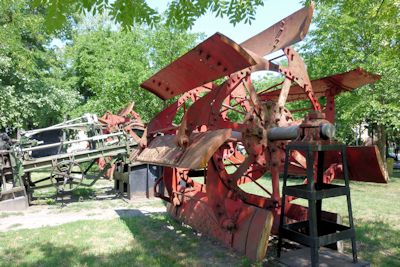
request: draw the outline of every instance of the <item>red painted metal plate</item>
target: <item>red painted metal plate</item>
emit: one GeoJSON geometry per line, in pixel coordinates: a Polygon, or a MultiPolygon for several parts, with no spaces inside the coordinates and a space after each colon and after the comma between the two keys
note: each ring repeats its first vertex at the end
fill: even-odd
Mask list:
{"type": "MultiPolygon", "coordinates": [[[[360,68],[358,68],[344,73],[337,74],[319,79],[311,81],[313,90],[316,97],[325,96],[326,90],[333,90],[334,96],[344,91],[351,91],[362,86],[373,83],[379,80],[381,76],[367,72],[360,68]]],[[[297,85],[295,85],[290,88],[289,96],[288,94],[287,102],[302,100],[308,99],[303,89],[297,85]]],[[[263,93],[261,97],[264,100],[268,100],[277,101],[281,90],[276,90],[271,92],[263,93]]]]}
{"type": "Polygon", "coordinates": [[[256,64],[253,58],[242,48],[237,44],[222,34],[216,33],[182,56],[173,62],[141,84],[141,87],[150,91],[162,99],[169,99],[197,87],[253,65],[256,64]]]}
{"type": "MultiPolygon", "coordinates": [[[[388,175],[380,155],[378,148],[375,146],[350,146],[346,148],[348,164],[349,174],[350,180],[357,181],[367,182],[382,183],[388,183],[388,175]]],[[[338,162],[341,162],[341,157],[340,153],[330,152],[327,158],[326,164],[338,162]]],[[[338,178],[342,178],[343,174],[340,168],[336,174],[338,178]]]]}
{"type": "Polygon", "coordinates": [[[376,146],[367,146],[359,147],[351,146],[347,148],[347,155],[349,167],[350,176],[351,180],[380,183],[388,183],[388,175],[386,171],[378,149],[376,146]]]}
{"type": "Polygon", "coordinates": [[[242,47],[262,56],[266,55],[278,50],[289,46],[300,41],[304,38],[308,31],[311,21],[314,8],[310,5],[299,10],[263,31],[240,44],[242,47]]]}
{"type": "MultiPolygon", "coordinates": [[[[378,148],[375,146],[348,146],[346,149],[348,163],[349,177],[351,181],[358,181],[380,183],[388,183],[388,175],[380,155],[378,148]]],[[[342,161],[340,152],[333,151],[329,151],[326,156],[325,163],[326,168],[333,164],[338,163],[340,167],[335,169],[335,178],[341,179],[343,178],[342,165],[342,161]]],[[[302,176],[305,175],[305,169],[300,166],[295,166],[293,161],[289,168],[289,174],[302,176]]],[[[283,174],[283,165],[280,170],[283,174]]]]}

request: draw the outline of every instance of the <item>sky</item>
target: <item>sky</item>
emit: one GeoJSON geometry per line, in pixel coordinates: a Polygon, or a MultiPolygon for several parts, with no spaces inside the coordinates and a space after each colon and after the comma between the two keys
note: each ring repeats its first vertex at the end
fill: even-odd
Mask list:
{"type": "MultiPolygon", "coordinates": [[[[234,26],[227,17],[222,18],[218,17],[217,19],[213,13],[209,12],[197,19],[193,27],[188,31],[195,33],[204,33],[208,37],[217,32],[220,32],[239,44],[260,32],[303,7],[299,0],[265,0],[263,6],[257,8],[255,18],[251,24],[239,23],[234,26]]],[[[161,13],[166,9],[169,1],[165,0],[147,0],[148,5],[161,13]]],[[[260,79],[267,73],[266,70],[251,74],[253,79],[260,79]]],[[[267,56],[266,59],[271,59],[279,56],[283,54],[282,49],[267,56]]],[[[66,44],[57,38],[50,45],[54,46],[62,47],[66,44]]]]}
{"type": "MultiPolygon", "coordinates": [[[[257,8],[255,18],[252,22],[251,25],[243,22],[235,25],[231,24],[226,16],[223,18],[217,17],[213,13],[209,12],[196,20],[195,24],[190,31],[194,33],[205,33],[207,38],[217,32],[220,32],[239,44],[260,32],[303,7],[299,0],[265,0],[263,6],[257,8]]],[[[148,5],[162,13],[167,7],[167,3],[170,1],[160,0],[147,0],[148,5]]],[[[268,59],[275,58],[283,54],[283,50],[279,50],[265,57],[268,59]]],[[[262,72],[253,73],[251,78],[258,79],[265,75],[266,71],[260,71],[262,72]]]]}
{"type": "MultiPolygon", "coordinates": [[[[257,7],[255,20],[253,20],[251,25],[243,23],[238,24],[235,26],[229,23],[229,19],[227,17],[223,18],[216,18],[215,15],[209,12],[197,20],[194,26],[190,31],[195,32],[203,32],[208,37],[216,32],[220,32],[236,42],[240,43],[244,41],[272,25],[303,7],[298,0],[264,0],[264,7],[257,7]]],[[[157,9],[160,13],[165,10],[168,1],[162,0],[147,0],[148,4],[152,7],[157,9]]]]}
{"type": "MultiPolygon", "coordinates": [[[[239,44],[244,41],[253,36],[272,25],[303,7],[300,3],[300,0],[265,0],[263,6],[257,8],[255,18],[252,22],[252,24],[239,23],[234,26],[230,23],[228,17],[220,18],[221,17],[216,18],[214,14],[210,12],[197,19],[194,25],[190,31],[194,33],[205,33],[207,38],[216,32],[220,32],[239,44]]],[[[154,8],[160,12],[166,11],[165,10],[169,1],[165,0],[147,0],[147,3],[153,8],[154,8]]],[[[62,47],[66,44],[57,38],[50,45],[54,46],[62,47]]]]}

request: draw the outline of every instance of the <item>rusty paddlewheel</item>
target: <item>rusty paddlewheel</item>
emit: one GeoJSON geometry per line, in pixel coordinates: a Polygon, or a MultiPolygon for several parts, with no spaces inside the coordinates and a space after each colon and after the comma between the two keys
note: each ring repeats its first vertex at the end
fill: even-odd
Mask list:
{"type": "MultiPolygon", "coordinates": [[[[333,137],[334,101],[333,96],[343,91],[376,81],[376,76],[358,70],[310,81],[304,62],[291,45],[303,39],[310,25],[313,9],[312,5],[300,10],[239,45],[220,33],[215,34],[142,83],[142,87],[165,100],[180,96],[177,100],[155,116],[148,124],[140,142],[142,149],[134,160],[164,166],[163,176],[155,182],[155,195],[167,201],[169,215],[201,232],[216,239],[255,260],[261,260],[265,255],[270,234],[278,232],[281,201],[279,190],[279,176],[282,171],[286,146],[290,141],[328,139],[333,137]],[[257,93],[252,84],[251,75],[258,71],[272,71],[281,75],[283,81],[257,93]],[[286,106],[287,101],[309,100],[308,116],[301,120],[296,120],[286,106]],[[283,51],[280,57],[287,58],[287,64],[281,66],[263,57],[279,50],[283,51]],[[246,192],[242,185],[251,182],[265,192],[264,196],[246,192]],[[261,185],[260,180],[266,174],[270,175],[271,186],[261,185]],[[322,96],[330,98],[324,110],[317,99],[322,96]],[[177,121],[178,111],[183,109],[182,118],[177,121]]],[[[286,220],[306,220],[308,209],[290,202],[294,199],[287,199],[285,210],[286,220]]],[[[290,155],[289,174],[304,174],[305,158],[299,151],[293,151],[290,155]]],[[[337,163],[337,155],[333,155],[325,162],[328,167],[325,180],[330,181],[340,175],[340,167],[337,163]]],[[[374,172],[384,181],[384,176],[379,168],[374,172]]],[[[369,175],[364,173],[363,179],[369,175]]]]}

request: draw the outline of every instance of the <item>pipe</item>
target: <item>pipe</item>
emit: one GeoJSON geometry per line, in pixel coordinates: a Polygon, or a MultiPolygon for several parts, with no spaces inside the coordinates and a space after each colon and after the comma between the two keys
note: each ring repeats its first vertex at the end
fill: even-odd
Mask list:
{"type": "Polygon", "coordinates": [[[299,126],[297,125],[293,125],[295,126],[281,127],[274,127],[269,129],[268,132],[268,138],[270,141],[281,140],[292,140],[296,138],[297,138],[299,126]]]}
{"type": "Polygon", "coordinates": [[[57,124],[45,128],[33,129],[35,130],[22,131],[21,134],[29,137],[36,134],[43,132],[60,129],[78,127],[82,126],[86,126],[96,124],[98,123],[98,119],[96,114],[91,114],[87,113],[82,116],[78,118],[73,119],[57,124]],[[83,121],[81,122],[75,123],[75,122],[81,120],[83,121]]]}
{"type": "MultiPolygon", "coordinates": [[[[296,139],[298,135],[299,125],[293,125],[295,126],[281,127],[274,127],[269,129],[268,132],[268,138],[270,141],[283,140],[291,140],[296,139]]],[[[330,123],[324,123],[320,125],[320,134],[321,138],[326,139],[332,139],[335,135],[335,126],[330,123]]]]}
{"type": "Polygon", "coordinates": [[[107,139],[108,137],[119,136],[125,134],[122,132],[116,132],[118,133],[114,133],[96,136],[91,137],[78,140],[75,140],[60,142],[49,144],[34,147],[30,147],[21,149],[22,152],[32,151],[44,149],[54,147],[56,147],[60,145],[64,145],[81,142],[90,141],[95,141],[107,139]]]}

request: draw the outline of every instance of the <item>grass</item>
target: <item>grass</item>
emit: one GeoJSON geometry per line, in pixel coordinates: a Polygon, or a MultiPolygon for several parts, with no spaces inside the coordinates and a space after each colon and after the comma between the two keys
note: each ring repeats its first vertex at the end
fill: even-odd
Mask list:
{"type": "MultiPolygon", "coordinates": [[[[369,262],[374,266],[400,266],[400,210],[398,206],[400,202],[400,172],[397,170],[391,178],[388,184],[381,184],[358,182],[350,182],[351,191],[352,207],[358,247],[358,253],[360,258],[369,262]]],[[[344,197],[331,198],[323,200],[322,207],[325,210],[337,213],[341,215],[345,223],[348,222],[347,205],[346,198],[344,197]]],[[[241,186],[244,190],[261,195],[267,195],[257,185],[250,183],[241,186]]],[[[267,189],[271,188],[269,177],[263,177],[260,182],[267,189]]],[[[303,180],[293,178],[288,180],[288,185],[299,184],[303,180]]],[[[350,241],[344,241],[345,253],[351,253],[350,241]]],[[[297,199],[293,202],[307,206],[306,200],[297,199]]],[[[342,181],[337,182],[342,184],[342,181]]]]}
{"type": "Polygon", "coordinates": [[[16,231],[5,233],[0,233],[1,244],[0,249],[0,266],[178,266],[219,266],[248,264],[247,260],[236,255],[231,251],[225,249],[205,238],[201,238],[190,229],[181,226],[163,215],[145,216],[96,221],[79,221],[54,227],[48,227],[32,230],[16,231]]]}
{"type": "MultiPolygon", "coordinates": [[[[139,203],[127,201],[118,195],[113,191],[114,182],[104,179],[97,180],[94,184],[92,179],[85,178],[80,186],[70,193],[65,195],[64,200],[62,200],[60,196],[57,197],[55,188],[48,179],[37,184],[39,186],[44,188],[34,190],[32,205],[50,205],[54,212],[76,212],[93,209],[104,209],[116,207],[125,208],[137,208],[141,206],[151,206],[159,207],[164,205],[160,199],[147,200],[145,199],[139,203]],[[67,202],[66,206],[62,205],[67,202]]],[[[49,172],[46,171],[32,173],[32,180],[36,181],[45,177],[49,176],[49,172]]],[[[0,218],[7,215],[0,214],[0,218]]]]}
{"type": "MultiPolygon", "coordinates": [[[[203,266],[207,265],[226,266],[240,266],[253,264],[248,260],[235,254],[230,250],[226,249],[207,239],[199,236],[193,231],[176,223],[163,214],[149,216],[131,217],[123,217],[119,219],[105,220],[79,221],[58,226],[27,230],[15,230],[5,233],[0,233],[0,266],[161,266],[203,266]]],[[[388,184],[379,184],[355,182],[351,182],[351,193],[356,230],[359,257],[375,266],[400,266],[400,214],[398,206],[400,202],[400,173],[396,172],[388,184]]],[[[143,205],[162,206],[162,201],[151,201],[144,203],[131,203],[116,199],[96,200],[93,195],[105,193],[112,184],[108,181],[99,181],[91,191],[82,186],[82,190],[76,193],[86,201],[70,203],[60,211],[57,205],[52,206],[55,212],[71,212],[102,208],[125,207],[131,210],[143,205]]],[[[345,197],[327,199],[323,201],[323,209],[338,213],[343,217],[344,221],[348,220],[345,197]]],[[[252,183],[243,185],[243,189],[263,195],[263,192],[252,183]]],[[[270,187],[270,179],[266,177],[259,182],[266,187],[270,187]]],[[[289,184],[302,183],[300,179],[290,179],[289,184]]],[[[350,243],[345,241],[345,252],[350,252],[350,243]]],[[[304,204],[306,203],[296,199],[297,203],[304,204]]],[[[6,217],[11,215],[0,214],[0,216],[6,217]]]]}
{"type": "MultiPolygon", "coordinates": [[[[56,198],[56,189],[53,185],[49,179],[40,182],[35,185],[41,188],[33,191],[33,203],[38,205],[45,204],[49,205],[53,201],[48,201],[56,198]]],[[[99,180],[93,183],[93,179],[84,178],[81,184],[72,192],[72,196],[83,199],[89,199],[100,193],[98,189],[104,184],[104,180],[99,180]],[[96,187],[99,183],[101,185],[96,187]]],[[[32,181],[34,182],[44,178],[49,177],[51,172],[48,170],[42,170],[44,171],[33,172],[31,173],[32,181]]]]}

